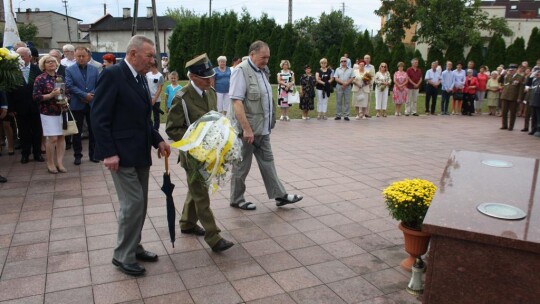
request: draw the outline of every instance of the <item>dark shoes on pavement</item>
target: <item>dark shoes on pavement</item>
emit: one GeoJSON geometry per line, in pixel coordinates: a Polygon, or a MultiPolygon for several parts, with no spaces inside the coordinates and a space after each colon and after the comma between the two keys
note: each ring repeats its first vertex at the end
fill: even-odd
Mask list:
{"type": "Polygon", "coordinates": [[[21,156],[21,164],[25,164],[29,162],[29,157],[27,156],[23,156],[25,155],[21,156]]]}
{"type": "Polygon", "coordinates": [[[74,164],[75,165],[80,165],[81,163],[81,157],[75,157],[74,164]]]}
{"type": "MultiPolygon", "coordinates": [[[[146,271],[144,267],[138,263],[126,264],[119,261],[114,258],[112,260],[112,264],[117,267],[124,273],[133,276],[138,276],[143,275],[146,271]]],[[[136,259],[139,260],[149,262],[154,262],[158,260],[158,255],[154,253],[148,251],[144,251],[141,253],[136,253],[136,259]]]]}
{"type": "Polygon", "coordinates": [[[7,181],[7,179],[5,177],[1,176],[0,177],[0,183],[6,183],[7,181]]]}
{"type": "Polygon", "coordinates": [[[221,252],[226,250],[230,248],[235,244],[222,238],[213,246],[212,247],[212,251],[217,252],[221,252]]]}
{"type": "Polygon", "coordinates": [[[136,259],[139,260],[149,262],[154,262],[158,260],[158,255],[152,252],[146,250],[141,253],[136,253],[136,259]]]}
{"type": "Polygon", "coordinates": [[[186,234],[191,234],[200,236],[204,236],[205,234],[205,230],[201,227],[197,225],[196,224],[193,228],[187,229],[181,229],[181,233],[186,234]]]}
{"type": "Polygon", "coordinates": [[[143,275],[146,271],[144,267],[138,263],[126,264],[122,263],[114,258],[112,260],[112,264],[117,267],[119,268],[119,270],[128,275],[134,276],[138,276],[143,275]]]}

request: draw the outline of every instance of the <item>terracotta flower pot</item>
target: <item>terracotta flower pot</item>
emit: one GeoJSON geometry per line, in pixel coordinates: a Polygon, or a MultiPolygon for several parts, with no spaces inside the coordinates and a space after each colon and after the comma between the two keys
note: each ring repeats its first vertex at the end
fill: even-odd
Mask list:
{"type": "Polygon", "coordinates": [[[399,225],[399,229],[403,231],[405,243],[405,251],[411,256],[401,261],[400,266],[405,270],[411,272],[412,266],[417,258],[425,254],[427,251],[430,239],[430,234],[417,230],[406,227],[401,223],[399,225]]]}

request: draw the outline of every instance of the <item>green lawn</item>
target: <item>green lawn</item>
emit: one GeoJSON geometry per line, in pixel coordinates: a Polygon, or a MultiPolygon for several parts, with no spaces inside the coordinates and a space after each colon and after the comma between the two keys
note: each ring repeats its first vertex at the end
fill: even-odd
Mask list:
{"type": "MultiPolygon", "coordinates": [[[[328,103],[328,109],[327,116],[332,119],[335,115],[336,94],[335,93],[330,96],[328,103]]],[[[292,119],[301,119],[302,115],[302,111],[300,110],[298,105],[293,105],[289,111],[289,117],[292,119]]],[[[417,112],[421,114],[425,113],[425,94],[420,94],[418,98],[417,107],[417,112]]],[[[392,96],[389,96],[388,102],[387,113],[389,116],[395,114],[395,107],[392,101],[392,96]]],[[[375,107],[375,98],[373,91],[370,106],[370,115],[374,116],[376,112],[375,107]]],[[[161,107],[165,113],[166,101],[165,94],[162,93],[161,107]]],[[[316,106],[317,101],[315,97],[315,111],[310,111],[309,115],[312,119],[317,117],[316,106]]],[[[439,93],[437,100],[436,113],[440,112],[440,107],[441,97],[439,93]]],[[[355,111],[351,100],[350,116],[355,117],[355,111]]],[[[160,117],[162,123],[166,122],[167,114],[165,114],[160,117]]],[[[274,92],[274,98],[277,93],[277,85],[272,85],[274,92]]],[[[187,85],[187,81],[179,81],[182,86],[187,85]]],[[[485,101],[483,112],[487,111],[487,104],[485,101]]],[[[164,93],[165,89],[169,82],[166,82],[163,91],[164,93]]],[[[405,108],[405,104],[402,107],[402,114],[405,108]]],[[[451,112],[451,103],[448,108],[451,112]]],[[[279,108],[277,115],[279,118],[279,108]]]]}

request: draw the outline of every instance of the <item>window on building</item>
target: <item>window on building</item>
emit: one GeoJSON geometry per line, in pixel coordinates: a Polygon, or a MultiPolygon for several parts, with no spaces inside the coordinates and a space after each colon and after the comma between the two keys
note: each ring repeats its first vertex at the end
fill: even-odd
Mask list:
{"type": "Polygon", "coordinates": [[[510,10],[517,10],[517,5],[511,5],[510,8],[510,10]]]}

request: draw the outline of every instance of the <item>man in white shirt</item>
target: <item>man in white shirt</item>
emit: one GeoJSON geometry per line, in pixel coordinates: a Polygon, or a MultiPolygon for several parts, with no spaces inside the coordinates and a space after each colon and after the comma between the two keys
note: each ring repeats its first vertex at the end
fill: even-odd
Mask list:
{"type": "Polygon", "coordinates": [[[438,64],[435,60],[431,65],[431,69],[427,70],[425,75],[426,85],[425,107],[426,115],[434,115],[436,106],[437,96],[439,86],[441,83],[441,73],[437,69],[438,64]],[[431,106],[429,105],[431,100],[431,106]]]}
{"type": "MultiPolygon", "coordinates": [[[[374,85],[373,84],[373,80],[376,72],[375,70],[375,67],[372,65],[370,63],[371,58],[369,54],[366,54],[364,57],[365,65],[364,70],[370,73],[372,77],[372,82],[371,80],[370,86],[374,85]]],[[[365,117],[370,118],[369,111],[371,100],[371,93],[369,93],[368,96],[367,100],[368,100],[365,117]]]]}
{"type": "Polygon", "coordinates": [[[66,67],[69,67],[77,62],[75,58],[75,50],[74,46],[70,44],[65,44],[62,49],[64,56],[60,63],[66,67]]]}

